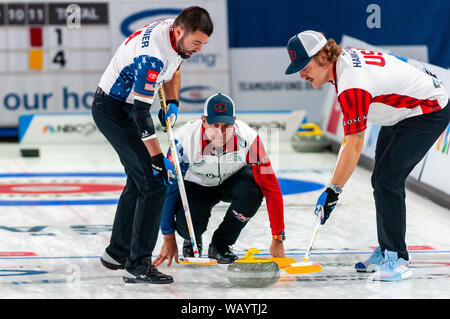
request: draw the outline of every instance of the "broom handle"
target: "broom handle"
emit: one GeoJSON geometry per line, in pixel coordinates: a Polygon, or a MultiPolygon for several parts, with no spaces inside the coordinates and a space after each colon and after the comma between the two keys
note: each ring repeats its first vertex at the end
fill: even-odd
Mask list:
{"type": "MultiPolygon", "coordinates": [[[[321,225],[321,220],[323,216],[324,213],[322,205],[321,207],[320,205],[319,210],[317,216],[316,223],[308,248],[305,253],[303,260],[304,262],[308,262],[311,251],[312,251],[313,245],[319,229],[321,225]]],[[[340,150],[339,150],[337,158],[336,163],[339,159],[343,149],[343,147],[346,143],[346,141],[345,136],[341,144],[340,150]]],[[[336,168],[336,164],[331,175],[333,176],[336,168]]],[[[328,184],[332,183],[331,182],[331,178],[330,177],[330,181],[328,184]]]]}
{"type": "Polygon", "coordinates": [[[323,214],[323,208],[324,207],[320,206],[316,221],[315,227],[311,238],[309,244],[308,248],[305,253],[303,260],[303,262],[308,262],[310,254],[312,250],[313,246],[315,240],[319,229],[321,225],[321,221],[323,214]]]}
{"type": "MultiPolygon", "coordinates": [[[[175,143],[172,129],[169,121],[167,119],[165,122],[168,139],[172,157],[173,162],[176,173],[178,185],[183,207],[190,237],[191,244],[193,248],[195,257],[198,258],[199,254],[198,247],[196,241],[187,197],[182,175],[178,154],[175,143]]],[[[167,112],[167,107],[164,95],[163,87],[159,87],[158,92],[161,106],[163,109],[165,115],[167,112]]]]}

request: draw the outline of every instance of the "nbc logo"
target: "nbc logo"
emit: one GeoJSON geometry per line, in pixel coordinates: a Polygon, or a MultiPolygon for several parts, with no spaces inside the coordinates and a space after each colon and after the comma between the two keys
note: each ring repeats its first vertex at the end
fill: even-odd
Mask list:
{"type": "Polygon", "coordinates": [[[448,155],[450,147],[450,126],[447,127],[447,128],[442,134],[437,141],[437,145],[436,147],[438,152],[442,153],[443,154],[448,155]]]}
{"type": "Polygon", "coordinates": [[[53,133],[55,132],[55,128],[54,130],[53,126],[49,125],[47,125],[43,127],[42,132],[45,133],[53,133]]]}

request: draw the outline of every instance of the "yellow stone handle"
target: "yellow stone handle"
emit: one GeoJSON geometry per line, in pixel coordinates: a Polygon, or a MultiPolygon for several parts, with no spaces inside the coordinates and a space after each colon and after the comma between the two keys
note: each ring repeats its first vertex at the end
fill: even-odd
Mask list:
{"type": "Polygon", "coordinates": [[[258,249],[254,248],[250,248],[249,250],[248,248],[246,255],[242,258],[245,259],[255,259],[254,254],[258,254],[260,251],[258,249]]]}
{"type": "Polygon", "coordinates": [[[305,130],[306,131],[301,131],[297,133],[297,135],[302,136],[310,136],[323,135],[323,133],[317,124],[313,123],[303,123],[305,124],[301,124],[301,128],[305,130]]]}

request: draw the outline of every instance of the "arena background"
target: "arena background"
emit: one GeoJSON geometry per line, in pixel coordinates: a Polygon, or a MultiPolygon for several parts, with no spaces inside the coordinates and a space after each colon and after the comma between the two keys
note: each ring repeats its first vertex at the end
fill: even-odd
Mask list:
{"type": "MultiPolygon", "coordinates": [[[[284,72],[288,59],[285,46],[290,37],[303,30],[310,29],[318,30],[345,46],[364,46],[388,51],[421,68],[425,66],[433,71],[449,87],[450,47],[445,39],[450,29],[448,18],[450,1],[436,0],[424,6],[422,1],[323,1],[319,3],[281,0],[277,1],[204,0],[200,1],[189,1],[189,5],[197,4],[210,10],[215,25],[214,35],[204,50],[183,64],[182,88],[180,92],[181,112],[199,112],[207,96],[220,91],[231,95],[236,103],[238,113],[245,114],[246,118],[261,122],[259,127],[274,125],[282,130],[285,139],[290,137],[301,122],[314,122],[321,126],[328,138],[337,143],[342,139],[339,106],[329,85],[316,90],[296,75],[286,76],[284,72]]],[[[72,2],[50,1],[43,2],[17,1],[0,3],[0,73],[2,80],[0,91],[1,111],[0,132],[3,139],[28,143],[66,143],[71,142],[96,143],[104,141],[93,124],[89,113],[94,91],[101,75],[119,44],[136,29],[152,21],[176,16],[186,5],[186,1],[131,1],[117,0],[105,2],[79,1],[80,18],[71,15],[67,8],[72,2]]],[[[443,167],[448,167],[449,129],[447,129],[412,174],[413,186],[427,186],[417,189],[447,207],[450,190],[450,172],[443,167]]],[[[370,163],[379,127],[371,125],[361,163],[370,163]]]]}

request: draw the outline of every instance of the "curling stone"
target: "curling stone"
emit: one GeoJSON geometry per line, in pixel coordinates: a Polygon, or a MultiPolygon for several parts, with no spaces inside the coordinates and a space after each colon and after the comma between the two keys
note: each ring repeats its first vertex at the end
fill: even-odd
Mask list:
{"type": "Polygon", "coordinates": [[[292,136],[291,141],[291,147],[298,152],[321,152],[331,145],[330,144],[326,137],[325,137],[317,124],[313,123],[305,123],[300,126],[298,131],[292,136]]]}
{"type": "Polygon", "coordinates": [[[267,287],[274,284],[280,280],[280,269],[277,263],[268,259],[260,258],[256,258],[252,255],[259,253],[259,250],[254,248],[250,248],[244,257],[235,261],[228,266],[227,275],[228,280],[233,284],[237,286],[255,288],[267,287]]]}

